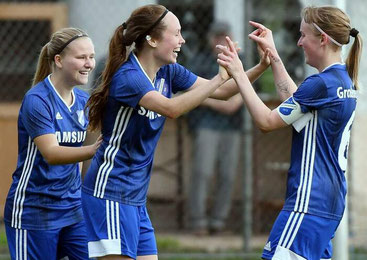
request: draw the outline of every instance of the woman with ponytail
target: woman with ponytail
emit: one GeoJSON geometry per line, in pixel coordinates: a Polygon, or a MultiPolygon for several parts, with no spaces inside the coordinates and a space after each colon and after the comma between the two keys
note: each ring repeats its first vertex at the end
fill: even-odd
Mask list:
{"type": "Polygon", "coordinates": [[[6,202],[4,217],[10,254],[12,259],[88,259],[86,233],[81,204],[80,190],[81,184],[80,167],[79,163],[92,157],[101,143],[101,137],[92,145],[82,146],[86,136],[88,120],[84,113],[85,105],[89,96],[74,86],[87,84],[90,72],[95,67],[93,43],[86,33],[79,29],[73,28],[64,28],[54,33],[48,43],[42,48],[33,82],[33,87],[26,93],[20,109],[18,123],[18,161],[6,202]]]}
{"type": "MultiPolygon", "coordinates": [[[[166,118],[176,118],[197,106],[209,97],[226,99],[239,91],[233,80],[229,80],[228,75],[223,68],[211,81],[198,77],[176,62],[181,47],[185,42],[182,36],[180,23],[176,16],[162,5],[146,5],[135,10],[126,21],[116,28],[109,45],[109,54],[99,87],[93,92],[88,102],[90,129],[101,129],[103,137],[101,148],[97,152],[85,177],[82,189],[82,203],[87,226],[89,256],[107,259],[157,259],[157,250],[153,228],[146,209],[146,197],[152,169],[154,152],[166,118]],[[173,93],[182,91],[186,92],[173,98],[173,93]]],[[[250,80],[255,80],[270,64],[265,62],[255,66],[249,73],[250,80]]]]}
{"type": "Polygon", "coordinates": [[[249,37],[258,43],[270,57],[276,86],[281,99],[285,100],[278,108],[271,111],[257,96],[241,66],[240,61],[231,40],[227,38],[230,48],[217,46],[224,53],[219,55],[219,64],[223,65],[236,81],[248,109],[258,127],[265,131],[272,131],[289,125],[293,125],[293,136],[290,168],[288,172],[287,191],[285,203],[273,227],[262,254],[263,259],[304,259],[315,260],[332,258],[332,246],[331,241],[342,218],[345,209],[347,186],[345,177],[350,136],[356,108],[358,84],[358,73],[362,44],[362,39],[358,31],[351,26],[348,16],[341,10],[335,7],[327,6],[323,7],[306,7],[303,11],[298,44],[304,51],[306,63],[317,69],[319,73],[309,76],[298,88],[289,76],[276,50],[271,31],[262,24],[250,22],[256,29],[249,37]],[[347,44],[353,41],[348,57],[344,64],[341,56],[342,46],[347,44]]]}

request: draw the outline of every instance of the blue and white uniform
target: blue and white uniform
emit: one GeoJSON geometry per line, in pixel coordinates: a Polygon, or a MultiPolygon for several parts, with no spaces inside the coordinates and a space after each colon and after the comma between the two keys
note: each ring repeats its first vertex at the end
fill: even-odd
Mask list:
{"type": "MultiPolygon", "coordinates": [[[[138,105],[141,98],[150,91],[158,91],[169,99],[173,93],[186,90],[193,85],[198,77],[177,63],[163,66],[157,73],[154,83],[150,80],[140,64],[135,54],[131,53],[128,59],[118,70],[113,77],[109,90],[109,94],[102,124],[103,143],[95,155],[86,176],[82,187],[83,207],[86,217],[89,244],[89,257],[95,257],[113,253],[127,255],[135,259],[136,255],[151,254],[156,254],[156,247],[148,252],[139,247],[141,239],[138,232],[134,238],[126,239],[127,234],[121,234],[131,227],[139,225],[139,221],[135,224],[129,216],[127,221],[120,218],[124,215],[121,205],[137,207],[144,215],[141,219],[147,217],[145,206],[148,188],[152,169],[154,152],[165,122],[165,117],[138,105]],[[95,221],[96,216],[92,214],[98,214],[96,198],[104,203],[99,206],[105,208],[105,214],[107,230],[97,231],[95,225],[100,225],[104,220],[95,221]],[[109,250],[116,240],[120,240],[113,249],[109,250]],[[120,226],[121,225],[130,225],[130,227],[120,226]],[[104,247],[100,246],[103,241],[104,247]]],[[[135,234],[135,230],[131,232],[135,234]]]]}
{"type": "MultiPolygon", "coordinates": [[[[47,134],[55,134],[60,146],[80,147],[85,140],[88,121],[84,113],[84,109],[88,96],[84,91],[75,88],[72,92],[73,102],[69,107],[57,93],[49,77],[33,87],[26,93],[20,109],[18,121],[18,159],[16,169],[12,176],[13,180],[7,197],[4,215],[4,220],[9,230],[15,229],[19,232],[23,232],[53,230],[76,224],[84,220],[81,205],[81,181],[79,164],[51,165],[44,159],[34,143],[34,138],[47,134]]],[[[28,242],[24,236],[22,241],[16,241],[17,248],[28,242]]]]}
{"type": "MultiPolygon", "coordinates": [[[[277,221],[274,226],[268,242],[272,246],[265,247],[263,257],[269,260],[275,251],[292,252],[304,257],[299,259],[311,259],[330,258],[322,255],[327,247],[334,232],[343,215],[345,207],[345,197],[347,190],[345,175],[347,167],[347,158],[351,129],[355,113],[356,103],[356,91],[344,64],[333,64],[319,74],[308,77],[291,97],[278,107],[278,113],[286,123],[295,125],[304,118],[307,118],[302,129],[293,130],[293,135],[290,167],[288,174],[286,199],[283,211],[293,212],[291,214],[283,213],[279,216],[287,215],[288,220],[277,226],[277,221]],[[297,237],[302,235],[300,231],[306,223],[305,216],[311,219],[313,215],[333,224],[324,225],[332,230],[320,230],[320,236],[325,236],[323,241],[315,242],[324,246],[321,251],[313,250],[314,255],[309,255],[301,249],[297,249],[297,237]]],[[[289,259],[280,254],[277,259],[289,259]]],[[[317,228],[313,225],[312,232],[317,228]]]]}

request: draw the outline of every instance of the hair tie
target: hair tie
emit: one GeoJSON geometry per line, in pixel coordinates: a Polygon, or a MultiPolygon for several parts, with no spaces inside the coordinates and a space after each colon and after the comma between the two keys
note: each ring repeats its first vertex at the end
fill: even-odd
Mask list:
{"type": "Polygon", "coordinates": [[[67,46],[73,41],[81,37],[90,37],[87,35],[82,33],[74,36],[65,43],[58,51],[57,53],[56,51],[56,54],[60,54],[66,47],[67,46]]]}
{"type": "Polygon", "coordinates": [[[123,29],[127,29],[127,25],[126,22],[123,22],[122,25],[123,29]]]}
{"type": "Polygon", "coordinates": [[[358,37],[356,36],[360,33],[359,32],[357,29],[353,28],[350,30],[350,36],[355,37],[353,38],[358,37]]]}
{"type": "Polygon", "coordinates": [[[135,41],[136,42],[140,41],[140,40],[148,34],[154,27],[158,25],[160,21],[164,18],[169,11],[170,10],[166,9],[165,10],[157,20],[143,33],[139,36],[137,38],[135,41]]]}

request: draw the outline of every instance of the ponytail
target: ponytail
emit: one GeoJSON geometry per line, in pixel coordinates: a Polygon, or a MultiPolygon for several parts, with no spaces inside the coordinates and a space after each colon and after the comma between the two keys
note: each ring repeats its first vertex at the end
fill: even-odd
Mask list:
{"type": "Polygon", "coordinates": [[[41,52],[38,59],[37,68],[33,78],[32,86],[34,86],[45,78],[51,73],[51,60],[49,59],[48,52],[48,48],[49,44],[48,43],[42,47],[41,52]]]}
{"type": "Polygon", "coordinates": [[[33,86],[45,79],[53,71],[54,59],[55,55],[63,53],[67,49],[70,42],[80,37],[89,37],[82,29],[75,28],[69,27],[71,28],[64,28],[59,30],[52,34],[50,41],[43,46],[40,53],[38,60],[37,67],[36,71],[34,75],[32,84],[33,86]]]}
{"type": "Polygon", "coordinates": [[[143,6],[133,11],[128,20],[117,27],[110,41],[109,48],[109,55],[108,55],[105,67],[102,73],[102,78],[101,82],[93,92],[88,101],[86,107],[88,111],[89,124],[89,128],[91,131],[99,129],[101,126],[109,94],[109,86],[111,83],[113,76],[119,68],[127,59],[129,49],[134,49],[138,54],[144,47],[145,41],[145,36],[149,34],[152,38],[159,39],[161,38],[162,32],[166,27],[161,21],[168,11],[164,6],[152,4],[143,6]]]}
{"type": "Polygon", "coordinates": [[[362,38],[359,33],[355,36],[355,37],[353,45],[352,45],[347,58],[346,61],[347,70],[349,75],[352,80],[353,83],[357,90],[359,89],[358,78],[359,71],[359,67],[362,49],[362,45],[363,43],[362,38]]]}
{"type": "MultiPolygon", "coordinates": [[[[101,125],[103,119],[103,115],[107,101],[109,93],[109,86],[112,80],[114,74],[122,64],[126,61],[127,57],[127,47],[126,42],[129,44],[123,36],[124,26],[120,25],[115,31],[110,41],[109,48],[109,55],[108,55],[105,67],[102,73],[102,77],[101,82],[98,86],[93,92],[88,101],[86,105],[86,109],[89,109],[88,113],[89,121],[89,129],[92,131],[99,129],[101,125]]],[[[130,45],[133,43],[131,41],[130,45]]]]}

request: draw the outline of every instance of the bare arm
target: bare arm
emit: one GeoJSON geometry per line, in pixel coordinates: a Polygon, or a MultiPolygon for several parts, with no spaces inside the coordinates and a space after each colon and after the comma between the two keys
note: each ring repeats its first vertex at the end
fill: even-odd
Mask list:
{"type": "Polygon", "coordinates": [[[44,158],[47,162],[52,165],[67,164],[75,163],[89,159],[93,156],[101,143],[102,139],[100,138],[92,145],[85,146],[79,147],[72,147],[60,146],[58,142],[55,134],[47,134],[36,137],[34,140],[34,142],[44,158]]]}
{"type": "Polygon", "coordinates": [[[256,30],[249,35],[249,38],[255,41],[267,54],[270,57],[272,70],[273,71],[274,79],[277,91],[282,102],[288,98],[296,91],[297,87],[295,83],[291,78],[286,70],[282,61],[276,49],[273,39],[272,35],[272,31],[267,28],[261,24],[250,21],[251,25],[257,28],[256,30]]]}
{"type": "MultiPolygon", "coordinates": [[[[227,81],[214,91],[210,96],[210,98],[221,100],[227,100],[236,94],[240,92],[236,83],[233,79],[230,79],[227,81]]],[[[253,67],[247,71],[246,70],[246,74],[249,76],[248,77],[252,83],[256,81],[263,73],[268,67],[270,65],[265,63],[261,62],[253,67]]],[[[197,86],[203,84],[205,84],[210,81],[206,79],[201,77],[198,77],[197,81],[195,83],[189,90],[196,88],[197,86]]]]}
{"type": "MultiPolygon", "coordinates": [[[[251,83],[255,82],[264,72],[269,66],[270,64],[270,60],[269,58],[259,46],[258,47],[258,51],[260,58],[260,62],[256,65],[250,69],[246,71],[247,76],[249,79],[251,83]]],[[[215,91],[211,97],[212,98],[226,100],[239,92],[239,90],[234,80],[233,79],[228,81],[222,86],[215,91]]]]}
{"type": "MultiPolygon", "coordinates": [[[[102,136],[100,135],[100,131],[93,132],[87,131],[86,138],[83,144],[83,146],[93,145],[96,141],[101,139],[102,141],[102,136]]],[[[82,164],[81,171],[83,177],[86,173],[91,163],[91,158],[87,160],[86,160],[80,163],[82,164]]]]}
{"type": "Polygon", "coordinates": [[[280,117],[276,110],[270,110],[263,102],[258,96],[252,86],[246,74],[243,69],[242,63],[238,57],[237,53],[234,52],[234,47],[232,41],[227,37],[228,42],[230,47],[228,50],[222,46],[218,47],[224,52],[218,56],[220,57],[219,63],[226,68],[235,80],[240,90],[240,92],[244,100],[245,104],[256,124],[262,131],[266,132],[270,131],[287,126],[287,125],[280,117]]]}
{"type": "Polygon", "coordinates": [[[145,108],[156,112],[164,116],[171,118],[176,118],[189,111],[193,109],[199,105],[207,98],[222,84],[228,79],[223,78],[218,74],[211,80],[201,81],[198,83],[199,77],[194,84],[197,84],[195,88],[192,87],[186,92],[178,96],[172,98],[168,98],[162,95],[156,91],[151,91],[144,95],[138,104],[145,108]]]}
{"type": "Polygon", "coordinates": [[[202,106],[205,106],[210,108],[220,113],[227,115],[231,115],[238,111],[242,106],[244,104],[240,92],[232,97],[228,100],[220,100],[209,98],[203,101],[202,106]]]}

